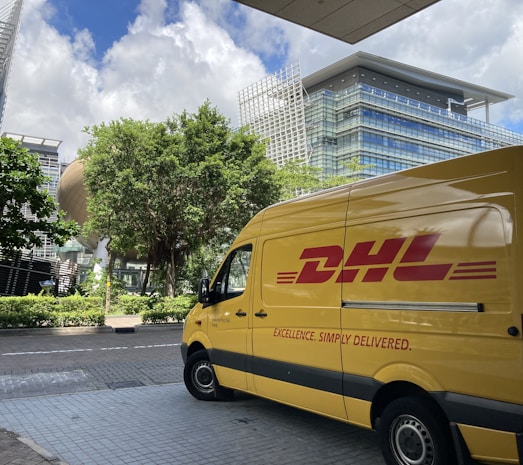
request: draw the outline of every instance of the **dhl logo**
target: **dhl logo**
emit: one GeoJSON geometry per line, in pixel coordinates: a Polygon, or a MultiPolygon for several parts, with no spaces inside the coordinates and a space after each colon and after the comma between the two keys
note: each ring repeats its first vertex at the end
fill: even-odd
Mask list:
{"type": "Polygon", "coordinates": [[[323,283],[335,278],[336,283],[351,283],[358,279],[365,283],[381,282],[390,270],[394,279],[398,281],[437,281],[446,280],[496,279],[496,261],[432,264],[426,264],[427,258],[441,235],[437,234],[417,235],[411,238],[405,237],[385,239],[375,254],[371,252],[376,248],[376,241],[370,241],[356,243],[340,269],[344,256],[343,248],[338,245],[333,245],[307,248],[302,251],[299,260],[306,260],[300,272],[277,272],[277,284],[323,283]],[[398,264],[392,267],[393,262],[398,264]],[[404,252],[399,254],[404,247],[404,252]]]}

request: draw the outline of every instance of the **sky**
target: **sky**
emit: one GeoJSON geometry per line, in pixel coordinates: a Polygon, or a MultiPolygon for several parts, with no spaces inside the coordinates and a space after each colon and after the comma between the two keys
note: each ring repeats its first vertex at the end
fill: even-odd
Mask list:
{"type": "MultiPolygon", "coordinates": [[[[302,78],[356,52],[362,51],[513,95],[513,99],[491,106],[490,123],[523,133],[523,0],[444,0],[354,45],[348,44],[228,0],[24,0],[21,23],[10,68],[5,111],[1,131],[63,141],[59,150],[62,161],[69,162],[76,158],[78,149],[85,147],[89,139],[84,128],[125,118],[139,120],[162,121],[185,110],[193,114],[207,100],[229,119],[233,128],[238,125],[238,92],[289,64],[300,63],[302,78]]],[[[484,111],[474,111],[469,116],[484,120],[484,111]]]]}

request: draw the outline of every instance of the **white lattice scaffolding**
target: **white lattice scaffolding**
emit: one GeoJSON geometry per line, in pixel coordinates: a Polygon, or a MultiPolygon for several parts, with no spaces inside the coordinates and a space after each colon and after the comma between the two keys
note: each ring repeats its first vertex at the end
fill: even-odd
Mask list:
{"type": "Polygon", "coordinates": [[[280,166],[293,159],[300,159],[306,162],[308,157],[303,98],[303,88],[299,63],[294,63],[269,76],[255,83],[239,92],[239,105],[240,125],[249,127],[254,133],[259,135],[267,142],[267,157],[280,166]]]}

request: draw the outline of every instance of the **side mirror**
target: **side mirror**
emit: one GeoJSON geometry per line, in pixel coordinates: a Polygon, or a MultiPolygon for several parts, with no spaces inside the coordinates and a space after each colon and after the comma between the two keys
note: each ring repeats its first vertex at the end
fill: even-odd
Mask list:
{"type": "Polygon", "coordinates": [[[210,282],[208,278],[202,278],[199,283],[198,290],[198,301],[203,304],[208,303],[209,303],[210,299],[210,291],[209,293],[210,282]]]}

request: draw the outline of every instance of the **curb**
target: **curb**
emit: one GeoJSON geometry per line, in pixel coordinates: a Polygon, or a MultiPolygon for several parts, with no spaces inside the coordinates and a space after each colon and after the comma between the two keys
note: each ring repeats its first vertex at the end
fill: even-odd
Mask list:
{"type": "Polygon", "coordinates": [[[135,325],[134,329],[136,330],[134,331],[146,331],[169,330],[182,330],[183,328],[183,323],[161,323],[163,324],[141,325],[135,325]]]}
{"type": "Polygon", "coordinates": [[[177,330],[183,329],[183,323],[175,323],[171,324],[167,323],[168,324],[146,325],[138,325],[126,327],[114,327],[110,326],[92,327],[73,327],[51,328],[24,328],[0,329],[0,336],[20,336],[53,335],[79,335],[103,333],[128,333],[140,331],[177,330]]]}
{"type": "Polygon", "coordinates": [[[9,336],[40,335],[79,335],[86,334],[105,333],[112,332],[113,328],[110,326],[104,326],[100,327],[72,327],[50,328],[20,328],[0,329],[0,336],[9,336]]]}
{"type": "Polygon", "coordinates": [[[17,437],[18,441],[19,441],[27,446],[32,449],[35,453],[39,455],[54,465],[68,465],[68,464],[52,454],[40,446],[30,438],[22,437],[17,437]]]}

